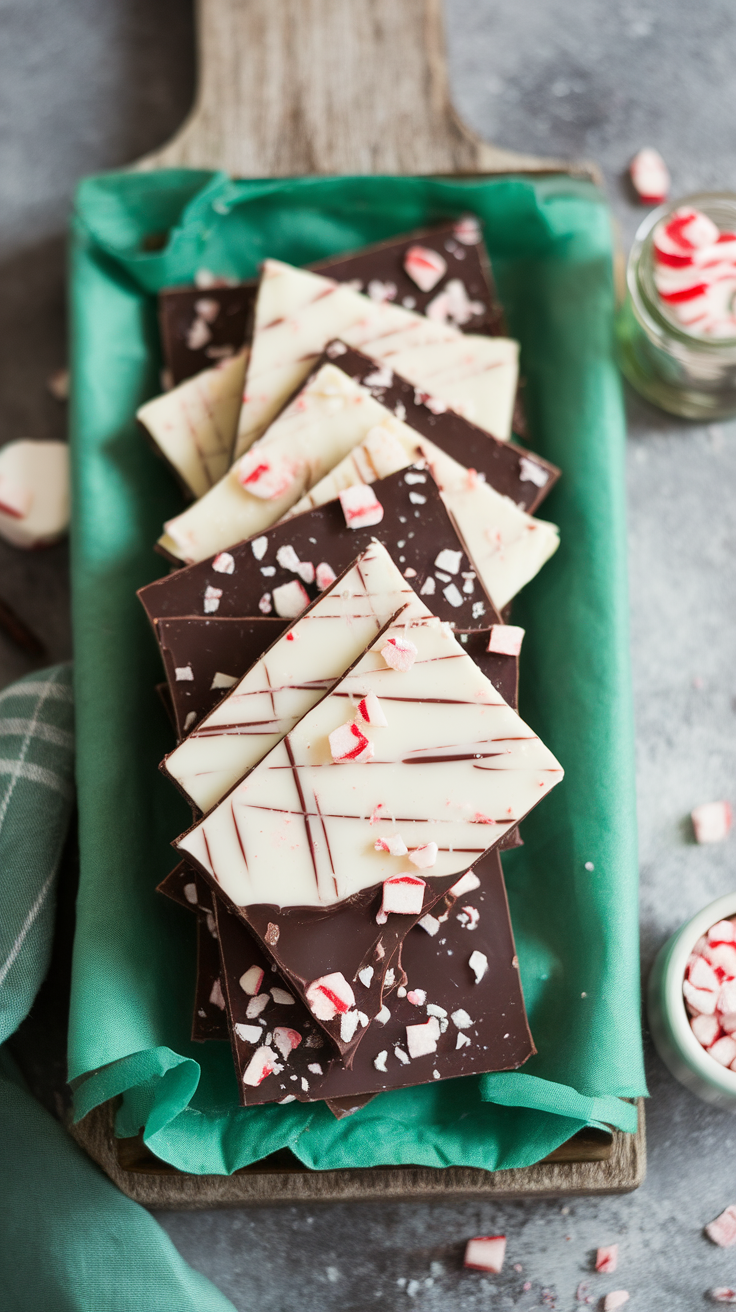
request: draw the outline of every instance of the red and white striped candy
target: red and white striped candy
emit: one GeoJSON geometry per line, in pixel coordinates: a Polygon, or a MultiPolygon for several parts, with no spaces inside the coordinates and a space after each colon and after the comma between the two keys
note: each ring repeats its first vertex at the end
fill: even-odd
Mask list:
{"type": "Polygon", "coordinates": [[[375,693],[369,692],[358,704],[358,712],[362,720],[367,724],[376,727],[387,727],[388,721],[384,713],[379,700],[375,693]]]}
{"type": "Polygon", "coordinates": [[[298,469],[294,462],[283,456],[271,455],[257,448],[246,453],[239,462],[236,476],[243,488],[260,499],[273,500],[284,495],[292,485],[298,473],[298,469]]]}
{"type": "Polygon", "coordinates": [[[709,1047],[708,1052],[719,1064],[725,1067],[730,1067],[736,1059],[736,1040],[729,1036],[724,1035],[709,1047]]]}
{"type": "Polygon", "coordinates": [[[273,1040],[275,1045],[285,1060],[287,1060],[292,1050],[299,1046],[302,1041],[302,1035],[297,1031],[291,1028],[278,1026],[273,1030],[273,1040]]]}
{"type": "Polygon", "coordinates": [[[695,956],[692,963],[688,969],[688,978],[693,987],[697,989],[704,989],[712,991],[717,991],[719,987],[719,979],[712,966],[701,956],[695,956]]]}
{"type": "Polygon", "coordinates": [[[703,953],[704,958],[715,970],[719,974],[719,978],[736,979],[736,943],[724,943],[708,944],[703,953]]]}
{"type": "Polygon", "coordinates": [[[317,587],[322,591],[329,587],[336,580],[336,574],[329,564],[325,562],[321,562],[317,565],[316,572],[316,579],[317,587]]]}
{"type": "Polygon", "coordinates": [[[617,1267],[618,1255],[618,1244],[599,1247],[596,1254],[595,1268],[597,1272],[608,1274],[614,1273],[617,1267]]]}
{"type": "Polygon", "coordinates": [[[471,1238],[467,1243],[465,1251],[463,1265],[467,1268],[491,1272],[497,1274],[501,1272],[505,1257],[506,1239],[504,1235],[471,1238]]]}
{"type": "Polygon", "coordinates": [[[262,968],[255,965],[247,970],[240,978],[239,983],[244,992],[249,996],[254,996],[258,994],[264,977],[264,972],[262,968]]]}
{"type": "Polygon", "coordinates": [[[346,525],[353,530],[373,526],[381,522],[384,514],[384,509],[370,486],[362,483],[353,485],[340,491],[339,498],[345,518],[346,525]]]}
{"type": "Polygon", "coordinates": [[[417,245],[409,248],[404,259],[404,268],[407,273],[421,290],[426,293],[431,291],[445,274],[447,267],[446,261],[439,253],[428,248],[417,245]]]}
{"type": "MultiPolygon", "coordinates": [[[[393,913],[400,914],[417,915],[421,912],[426,885],[424,880],[408,872],[384,880],[381,913],[382,918],[393,913]]],[[[380,923],[386,923],[383,918],[380,923]]]]}
{"type": "Polygon", "coordinates": [[[655,264],[654,280],[661,300],[678,323],[697,335],[718,338],[736,335],[736,316],[733,311],[736,295],[736,233],[720,233],[716,225],[706,214],[688,207],[681,207],[657,225],[653,237],[655,264]]]}
{"type": "Polygon", "coordinates": [[[718,1038],[721,1032],[721,1027],[715,1015],[709,1016],[699,1014],[691,1018],[690,1024],[694,1036],[703,1047],[710,1048],[718,1038]]]}
{"type": "Polygon", "coordinates": [[[705,1227],[705,1233],[713,1243],[721,1247],[732,1247],[736,1242],[736,1205],[729,1205],[721,1214],[705,1227]]]}
{"type": "Polygon", "coordinates": [[[730,944],[736,943],[736,926],[731,920],[721,920],[709,928],[707,935],[707,941],[709,945],[730,944]]]}
{"type": "Polygon", "coordinates": [[[412,850],[409,855],[409,860],[419,869],[429,868],[436,863],[438,851],[438,846],[436,842],[431,842],[422,846],[412,850]]]}
{"type": "Polygon", "coordinates": [[[271,1047],[263,1046],[257,1049],[243,1075],[243,1083],[252,1087],[256,1087],[269,1075],[280,1072],[283,1068],[276,1059],[276,1055],[271,1047]]]}
{"type": "Polygon", "coordinates": [[[731,827],[732,819],[731,807],[727,801],[716,802],[703,804],[693,809],[691,816],[696,841],[701,844],[719,842],[725,839],[731,827]]]}
{"type": "Polygon", "coordinates": [[[387,665],[393,669],[402,672],[410,671],[416,659],[418,652],[416,645],[407,638],[389,638],[380,653],[387,665]]]}
{"type": "Polygon", "coordinates": [[[342,725],[329,735],[329,741],[332,758],[335,763],[364,763],[369,761],[373,758],[375,751],[374,744],[364,735],[356,720],[342,725]]]}
{"type": "Polygon", "coordinates": [[[606,1295],[603,1301],[603,1312],[615,1312],[629,1301],[630,1296],[628,1292],[624,1290],[613,1291],[606,1295]]]}
{"type": "Polygon", "coordinates": [[[717,995],[711,991],[697,989],[686,979],[683,984],[683,992],[686,1002],[690,1004],[696,1013],[707,1015],[714,1015],[716,1008],[717,995]]]}
{"type": "Polygon", "coordinates": [[[307,1002],[314,1016],[319,1020],[328,1021],[349,1011],[355,1004],[355,996],[350,984],[341,972],[334,972],[311,981],[305,992],[307,1002]]]}
{"type": "Polygon", "coordinates": [[[374,846],[376,851],[385,851],[394,856],[402,856],[407,855],[408,850],[404,841],[398,833],[384,838],[380,838],[375,841],[374,846]]]}
{"type": "Polygon", "coordinates": [[[670,186],[670,174],[662,157],[656,149],[644,147],[636,154],[630,165],[630,174],[633,185],[642,203],[657,205],[663,203],[668,197],[670,186]]]}

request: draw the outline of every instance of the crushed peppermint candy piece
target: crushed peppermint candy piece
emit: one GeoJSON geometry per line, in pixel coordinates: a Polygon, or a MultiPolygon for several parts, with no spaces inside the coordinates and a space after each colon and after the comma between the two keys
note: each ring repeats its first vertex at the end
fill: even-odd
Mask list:
{"type": "Polygon", "coordinates": [[[388,721],[384,713],[379,700],[374,692],[370,692],[358,702],[358,712],[364,723],[377,727],[387,727],[388,721]]]}
{"type": "Polygon", "coordinates": [[[184,667],[175,667],[175,679],[177,682],[186,681],[193,681],[194,677],[193,671],[191,665],[184,667]]]}
{"type": "Polygon", "coordinates": [[[260,599],[258,605],[259,611],[263,614],[270,614],[273,608],[272,605],[270,593],[266,592],[260,599]]]}
{"type": "Polygon", "coordinates": [[[420,596],[430,596],[435,594],[436,588],[436,584],[435,580],[432,576],[428,576],[425,581],[420,591],[420,596]]]}
{"type": "Polygon", "coordinates": [[[387,1064],[388,1050],[381,1050],[374,1060],[374,1065],[375,1069],[385,1074],[387,1070],[387,1064]]]}
{"type": "Polygon", "coordinates": [[[325,562],[321,562],[317,565],[316,572],[316,582],[319,589],[323,591],[334,583],[336,578],[336,574],[329,564],[325,562]]]}
{"type": "Polygon", "coordinates": [[[383,521],[384,509],[370,486],[362,483],[358,483],[342,490],[338,493],[347,527],[355,530],[373,526],[383,521]]]}
{"type": "Polygon", "coordinates": [[[413,1059],[436,1052],[437,1042],[440,1036],[440,1022],[435,1016],[430,1016],[429,1020],[421,1024],[406,1026],[406,1037],[409,1056],[413,1059]]]}
{"type": "Polygon", "coordinates": [[[307,1068],[312,1074],[316,1075],[320,1075],[324,1074],[322,1066],[319,1063],[316,1062],[308,1064],[307,1068]]]}
{"type": "Polygon", "coordinates": [[[475,950],[471,955],[468,963],[475,976],[475,984],[480,983],[488,969],[488,959],[485,954],[475,950]]]}
{"type": "Polygon", "coordinates": [[[417,915],[421,910],[426,886],[425,881],[409,873],[404,873],[386,880],[383,884],[382,906],[377,918],[378,923],[385,923],[388,914],[395,913],[400,914],[417,915]]]}
{"type": "Polygon", "coordinates": [[[273,1040],[276,1047],[279,1051],[284,1059],[287,1060],[291,1051],[300,1045],[302,1041],[302,1035],[296,1030],[286,1027],[274,1027],[273,1036],[273,1040]]]}
{"type": "Polygon", "coordinates": [[[506,1237],[501,1235],[472,1238],[467,1242],[463,1262],[464,1267],[499,1274],[503,1268],[506,1246],[506,1237]]]}
{"type": "Polygon", "coordinates": [[[634,156],[629,167],[630,176],[635,190],[642,204],[660,205],[668,198],[671,180],[665,161],[656,149],[644,147],[634,156]]]}
{"type": "Polygon", "coordinates": [[[549,471],[539,464],[525,456],[521,456],[519,464],[519,481],[524,482],[530,482],[540,488],[546,486],[550,476],[549,471]]]}
{"type": "Polygon", "coordinates": [[[259,561],[263,559],[268,547],[268,539],[264,534],[254,539],[251,544],[251,549],[255,559],[259,561]]]}
{"type": "Polygon", "coordinates": [[[720,842],[725,839],[731,827],[732,819],[732,812],[729,803],[725,801],[702,804],[692,810],[691,816],[696,842],[700,844],[720,842]]]}
{"type": "Polygon", "coordinates": [[[310,983],[305,992],[306,1000],[315,1017],[319,1020],[328,1021],[347,1012],[355,1006],[355,997],[351,986],[341,972],[334,972],[318,978],[310,983]]]}
{"type": "Polygon", "coordinates": [[[723,1212],[705,1227],[705,1233],[712,1242],[721,1247],[732,1247],[736,1242],[736,1205],[731,1204],[723,1212]]]}
{"type": "Polygon", "coordinates": [[[727,1303],[736,1304],[736,1290],[728,1287],[715,1287],[710,1292],[710,1297],[713,1301],[727,1303]]]}
{"type": "Polygon", "coordinates": [[[247,1004],[246,1013],[247,1019],[255,1019],[262,1013],[269,1003],[269,996],[266,992],[257,996],[252,996],[247,1004]]]}
{"type": "Polygon", "coordinates": [[[731,1067],[736,1059],[736,1041],[732,1036],[724,1035],[708,1048],[709,1055],[715,1059],[718,1063],[724,1067],[731,1067]]]}
{"type": "Polygon", "coordinates": [[[459,1008],[451,1014],[451,1018],[457,1029],[462,1030],[471,1027],[474,1023],[465,1009],[459,1008]]]}
{"type": "Polygon", "coordinates": [[[227,575],[233,575],[235,568],[235,563],[234,558],[230,552],[221,552],[212,560],[212,567],[215,572],[227,575]]]}
{"type": "Polygon", "coordinates": [[[351,1010],[341,1015],[340,1030],[340,1034],[341,1040],[345,1043],[349,1043],[354,1036],[359,1022],[360,1014],[357,1010],[351,1010]]]}
{"type": "Polygon", "coordinates": [[[222,689],[227,689],[233,686],[238,681],[237,676],[232,676],[222,672],[216,672],[212,680],[210,687],[210,691],[222,689]]]}
{"type": "Polygon", "coordinates": [[[243,1075],[243,1083],[251,1087],[258,1087],[267,1076],[280,1073],[283,1069],[282,1065],[276,1060],[276,1055],[272,1048],[265,1045],[256,1050],[243,1075]]]}
{"type": "Polygon", "coordinates": [[[287,1006],[293,1005],[295,1001],[294,996],[285,989],[278,987],[272,987],[270,990],[271,997],[276,1005],[287,1006]]]}
{"type": "MultiPolygon", "coordinates": [[[[722,920],[710,927],[707,933],[707,941],[709,945],[728,944],[736,943],[736,926],[731,920],[722,920]]],[[[696,952],[698,949],[698,945],[696,945],[696,952]]]]}
{"type": "Polygon", "coordinates": [[[716,1009],[717,996],[713,991],[697,989],[686,979],[683,983],[683,994],[687,1003],[691,1005],[695,1011],[705,1015],[713,1015],[716,1009]]]}
{"type": "Polygon", "coordinates": [[[274,500],[281,497],[291,488],[299,472],[296,463],[282,455],[274,457],[264,453],[258,444],[241,458],[236,468],[237,480],[246,491],[262,500],[274,500]]]}
{"type": "Polygon", "coordinates": [[[404,1050],[397,1046],[394,1047],[394,1053],[397,1059],[404,1065],[409,1064],[410,1058],[404,1050]]]}
{"type": "Polygon", "coordinates": [[[453,231],[456,239],[464,245],[472,245],[480,243],[481,239],[481,231],[479,223],[477,219],[474,215],[465,215],[455,223],[453,231]]]}
{"type": "Polygon", "coordinates": [[[419,868],[430,868],[436,863],[438,851],[438,846],[436,842],[431,842],[412,850],[409,854],[409,861],[419,868]]]}
{"type": "Polygon", "coordinates": [[[292,572],[298,572],[300,568],[300,560],[293,546],[289,544],[279,547],[276,554],[276,559],[279,566],[292,572]]]}
{"type": "Polygon", "coordinates": [[[375,279],[369,282],[366,291],[370,299],[376,302],[390,301],[395,299],[397,294],[397,289],[396,284],[390,281],[383,281],[375,279]]]}
{"type": "Polygon", "coordinates": [[[519,656],[525,630],[518,626],[502,624],[491,626],[487,652],[512,656],[519,656]]]}
{"type": "Polygon", "coordinates": [[[203,602],[204,614],[212,614],[216,613],[219,607],[221,598],[223,594],[222,589],[215,588],[208,584],[205,590],[203,602]]]}
{"type": "Polygon", "coordinates": [[[413,642],[406,638],[396,637],[398,638],[389,638],[380,653],[386,664],[391,668],[400,672],[408,672],[412,669],[418,653],[418,649],[413,642]]]}
{"type": "Polygon", "coordinates": [[[369,988],[374,974],[374,968],[370,965],[361,969],[358,973],[358,978],[365,988],[369,988]]]}
{"type": "Polygon", "coordinates": [[[456,1040],[456,1050],[460,1050],[465,1046],[470,1046],[471,1042],[470,1038],[462,1032],[459,1032],[456,1040]]]}
{"type": "Polygon", "coordinates": [[[383,1004],[380,1011],[377,1014],[375,1018],[376,1022],[384,1026],[391,1017],[391,1013],[387,1006],[383,1004]]]}
{"type": "Polygon", "coordinates": [[[403,262],[405,271],[423,293],[431,292],[444,275],[447,269],[447,262],[437,251],[417,245],[409,248],[406,252],[403,262]]]}
{"type": "Polygon", "coordinates": [[[425,930],[431,937],[435,936],[439,930],[441,922],[429,913],[427,913],[417,922],[418,926],[425,930]]]}
{"type": "Polygon", "coordinates": [[[219,976],[213,983],[209,999],[210,1003],[223,1010],[225,1009],[225,1000],[219,976]]]}
{"type": "Polygon", "coordinates": [[[595,1267],[596,1272],[610,1274],[614,1273],[617,1267],[618,1257],[618,1244],[599,1247],[596,1252],[595,1267]]]}
{"type": "Polygon", "coordinates": [[[393,371],[384,363],[379,366],[375,371],[365,376],[363,380],[364,385],[372,389],[384,390],[393,386],[394,376],[393,371]]]}
{"type": "Polygon", "coordinates": [[[709,1015],[697,1014],[690,1019],[691,1029],[698,1042],[705,1048],[710,1048],[718,1038],[721,1031],[721,1025],[715,1015],[709,1015]]]}
{"type": "Polygon", "coordinates": [[[254,965],[247,970],[240,978],[239,983],[242,990],[249,996],[254,996],[258,994],[264,977],[264,970],[258,966],[254,965]]]}
{"type": "Polygon", "coordinates": [[[456,883],[449,891],[451,895],[457,898],[480,887],[480,878],[471,870],[464,873],[456,883]]]}
{"type": "Polygon", "coordinates": [[[309,598],[301,582],[295,579],[274,589],[273,594],[273,603],[278,617],[291,619],[296,618],[306,607],[309,603],[309,598]]]}
{"type": "Polygon", "coordinates": [[[422,989],[414,989],[407,992],[407,1000],[411,1005],[418,1006],[423,1006],[426,1001],[426,991],[422,989]]]}
{"type": "Polygon", "coordinates": [[[434,562],[436,568],[447,571],[448,574],[458,574],[462,560],[463,552],[445,548],[439,552],[434,562]]]}
{"type": "Polygon", "coordinates": [[[628,1302],[630,1297],[629,1293],[624,1290],[611,1291],[606,1295],[603,1301],[603,1312],[614,1312],[628,1302]]]}
{"type": "Polygon", "coordinates": [[[236,1023],[233,1028],[237,1036],[241,1041],[253,1044],[258,1044],[264,1032],[259,1025],[248,1025],[240,1023],[236,1023]]]}
{"type": "Polygon", "coordinates": [[[193,882],[184,885],[183,890],[186,899],[188,903],[195,905],[198,903],[197,885],[193,882]]]}
{"type": "Polygon", "coordinates": [[[462,907],[461,912],[456,917],[463,927],[471,931],[476,929],[480,919],[480,914],[477,908],[469,905],[462,907]]]}
{"type": "Polygon", "coordinates": [[[463,597],[455,583],[449,583],[443,590],[443,595],[449,604],[456,608],[462,606],[463,602],[463,597]]]}
{"type": "Polygon", "coordinates": [[[354,762],[363,763],[370,761],[375,753],[375,747],[371,740],[366,737],[356,720],[342,725],[329,734],[328,738],[333,762],[340,763],[354,762]]]}
{"type": "Polygon", "coordinates": [[[403,840],[399,834],[395,834],[387,837],[377,839],[374,844],[375,851],[385,851],[394,856],[402,856],[407,855],[408,850],[403,840]]]}

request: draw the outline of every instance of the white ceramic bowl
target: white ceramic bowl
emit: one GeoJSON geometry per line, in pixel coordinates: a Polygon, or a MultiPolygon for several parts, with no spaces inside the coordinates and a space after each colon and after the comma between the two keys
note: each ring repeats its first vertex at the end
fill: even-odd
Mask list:
{"type": "Polygon", "coordinates": [[[659,952],[651,971],[648,990],[648,1014],[651,1031],[658,1053],[674,1076],[698,1097],[725,1110],[736,1113],[736,1072],[721,1066],[699,1043],[692,1032],[683,996],[682,987],[688,958],[696,942],[717,921],[736,915],[736,891],[718,899],[702,910],[669,939],[659,952]]]}

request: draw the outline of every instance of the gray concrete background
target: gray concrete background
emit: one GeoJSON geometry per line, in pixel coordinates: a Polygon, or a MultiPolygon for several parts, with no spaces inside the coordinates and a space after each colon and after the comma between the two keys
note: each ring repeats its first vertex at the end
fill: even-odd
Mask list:
{"type": "MultiPolygon", "coordinates": [[[[692,1312],[713,1285],[736,1284],[736,1255],[710,1246],[701,1227],[736,1196],[736,1120],[708,1109],[674,1083],[655,1056],[650,1055],[649,1174],[643,1189],[626,1198],[526,1204],[368,1205],[163,1215],[161,1221],[183,1253],[225,1291],[238,1309],[362,1312],[378,1305],[443,1312],[576,1307],[575,1288],[586,1279],[595,1298],[614,1287],[630,1290],[632,1311],[692,1312]],[[499,1279],[461,1271],[466,1236],[503,1231],[509,1236],[507,1267],[499,1279]],[[612,1278],[589,1275],[594,1247],[616,1241],[621,1245],[619,1272],[612,1278]]],[[[636,696],[644,970],[660,944],[691,912],[734,886],[734,838],[718,848],[697,848],[684,821],[693,804],[725,796],[736,803],[736,550],[733,503],[736,486],[736,423],[703,427],[676,422],[629,396],[629,484],[633,665],[636,696]]],[[[45,376],[64,362],[63,231],[74,180],[83,173],[122,164],[165,139],[183,117],[192,95],[191,10],[185,0],[0,0],[0,281],[0,440],[61,435],[65,412],[45,391],[45,376]]],[[[451,72],[455,101],[471,126],[505,147],[597,159],[627,246],[641,215],[622,176],[629,158],[643,143],[657,146],[669,162],[677,192],[736,186],[736,30],[729,0],[644,5],[623,0],[446,0],[451,72]]],[[[65,547],[27,557],[0,546],[0,592],[35,626],[55,660],[70,654],[65,547]]],[[[32,667],[0,636],[0,684],[32,667]]]]}

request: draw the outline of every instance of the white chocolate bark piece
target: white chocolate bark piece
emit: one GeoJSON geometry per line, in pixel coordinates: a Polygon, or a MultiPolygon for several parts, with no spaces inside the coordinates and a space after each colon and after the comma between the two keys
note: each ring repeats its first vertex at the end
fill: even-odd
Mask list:
{"type": "Polygon", "coordinates": [[[323,276],[273,260],[265,260],[256,303],[253,340],[235,450],[239,457],[263,432],[286,399],[300,383],[329,340],[338,337],[376,359],[387,359],[397,371],[504,440],[509,437],[517,381],[518,346],[507,339],[465,335],[448,323],[421,316],[388,301],[377,301],[323,276]]]}
{"type": "Polygon", "coordinates": [[[23,439],[8,444],[0,449],[0,536],[15,546],[30,549],[54,544],[67,531],[70,514],[69,479],[69,449],[66,443],[55,441],[34,441],[23,439]]]}
{"type": "Polygon", "coordinates": [[[432,396],[431,406],[437,414],[442,403],[504,442],[510,439],[518,378],[519,343],[511,339],[460,334],[454,342],[396,345],[391,349],[379,340],[363,344],[360,348],[368,356],[384,359],[396,372],[432,396]]]}
{"type": "Polygon", "coordinates": [[[398,471],[415,459],[417,445],[427,460],[475,570],[499,612],[537,573],[559,546],[559,531],[555,525],[531,516],[507,497],[501,495],[429,441],[397,421],[387,411],[382,427],[376,428],[298,502],[289,514],[294,515],[332,500],[347,487],[359,483],[369,483],[398,471]]]}
{"type": "Polygon", "coordinates": [[[163,768],[200,810],[207,811],[250,769],[270,751],[334,685],[396,611],[408,603],[417,617],[430,615],[381,544],[375,541],[290,629],[285,632],[175,750],[167,756],[163,768]]]}
{"type": "Polygon", "coordinates": [[[231,464],[248,354],[247,350],[187,380],[172,390],[144,404],[137,412],[138,419],[179,477],[195,498],[200,498],[224,476],[231,464]]]}
{"type": "Polygon", "coordinates": [[[191,564],[268,528],[287,514],[291,507],[377,425],[389,426],[395,438],[401,434],[407,450],[416,451],[417,435],[390,415],[369,390],[332,364],[325,364],[270,426],[266,433],[203,498],[167,524],[161,543],[175,555],[191,564]],[[258,495],[243,485],[243,478],[258,488],[258,495]]]}
{"type": "Polygon", "coordinates": [[[409,849],[437,843],[437,862],[424,872],[427,879],[463,872],[560,781],[563,771],[551,753],[501,698],[447,627],[432,616],[402,623],[403,615],[376,640],[354,667],[214,809],[175,843],[213,878],[236,905],[271,904],[281,907],[331,905],[406,870],[405,860],[375,842],[399,831],[409,849]],[[373,759],[367,763],[333,762],[328,739],[370,691],[378,697],[389,724],[369,733],[376,745],[373,759]],[[391,639],[409,639],[417,648],[417,658],[409,671],[391,668],[380,653],[391,639]]]}

